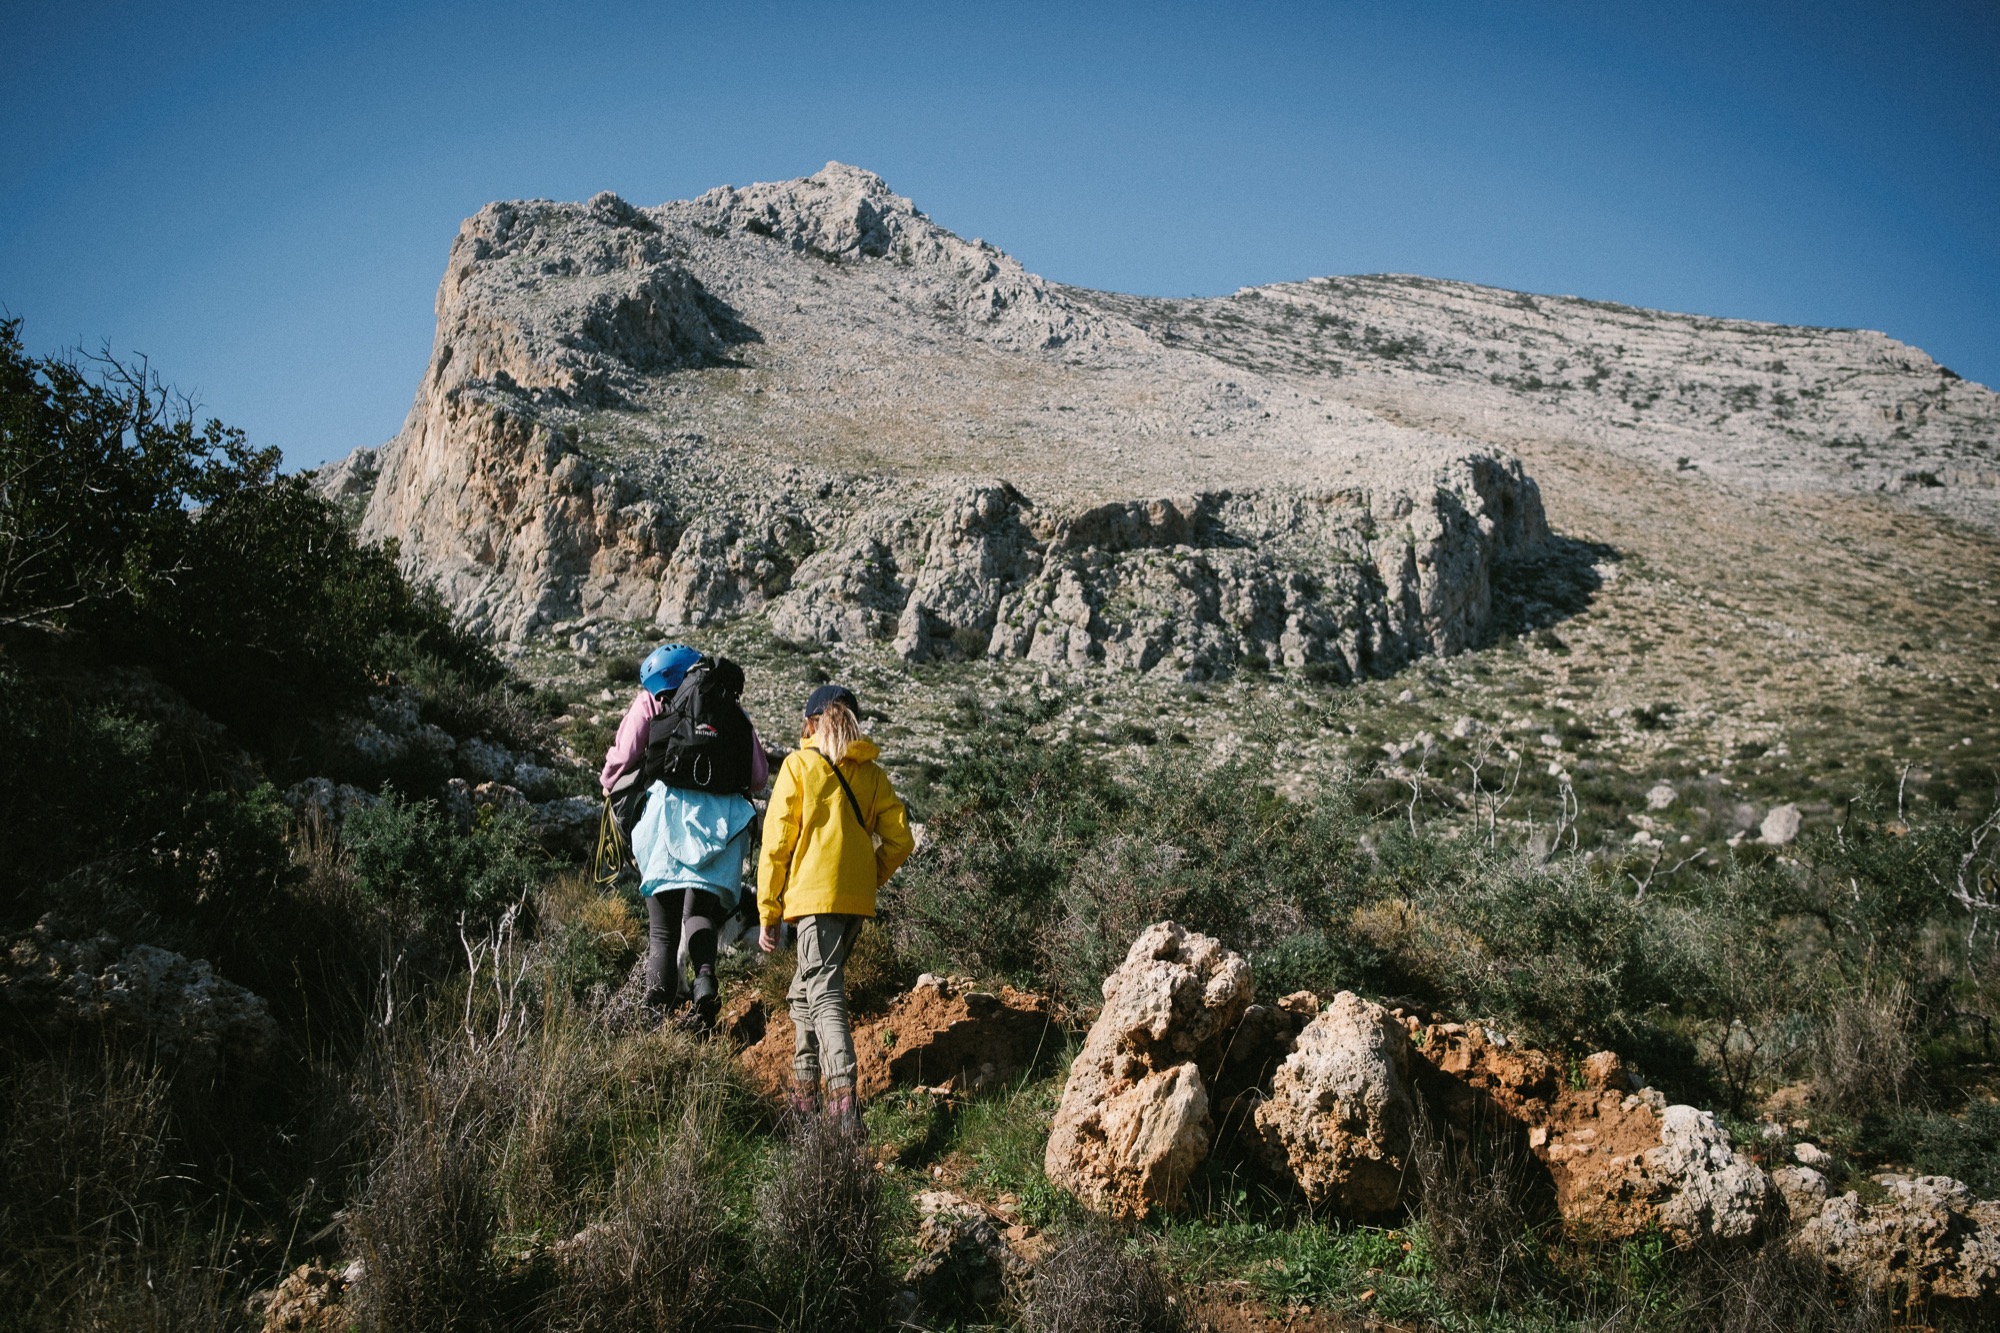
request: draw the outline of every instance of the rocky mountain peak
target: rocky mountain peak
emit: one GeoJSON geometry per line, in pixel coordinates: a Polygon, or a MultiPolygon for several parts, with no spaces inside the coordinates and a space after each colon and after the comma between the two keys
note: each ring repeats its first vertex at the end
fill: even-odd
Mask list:
{"type": "Polygon", "coordinates": [[[863,169],[831,161],[821,171],[795,181],[751,185],[741,190],[725,185],[696,198],[693,205],[714,215],[715,225],[763,236],[788,244],[795,251],[836,260],[886,256],[914,233],[939,231],[928,224],[909,199],[894,194],[881,177],[863,169]]]}
{"type": "Polygon", "coordinates": [[[1322,667],[1334,678],[1383,672],[1425,653],[1458,651],[1489,633],[1495,569],[1539,550],[1548,537],[1540,490],[1502,441],[1528,447],[1552,429],[1594,433],[1606,451],[1769,478],[1756,459],[1810,453],[1813,484],[1857,484],[1818,456],[1842,438],[1880,444],[1889,467],[1936,444],[1976,489],[1999,415],[1987,390],[1947,380],[1920,354],[1898,360],[1862,336],[1705,320],[1416,279],[1326,279],[1186,303],[1085,291],[1043,281],[1001,251],[942,229],[870,171],[833,162],[812,176],[639,208],[607,192],[584,203],[529,201],[489,204],[460,228],[441,286],[433,360],[404,431],[374,461],[337,470],[349,492],[374,475],[363,531],[399,540],[407,562],[479,628],[507,640],[592,617],[680,628],[756,616],[793,641],[878,646],[907,659],[977,656],[1210,677],[1249,663],[1322,667]]]}

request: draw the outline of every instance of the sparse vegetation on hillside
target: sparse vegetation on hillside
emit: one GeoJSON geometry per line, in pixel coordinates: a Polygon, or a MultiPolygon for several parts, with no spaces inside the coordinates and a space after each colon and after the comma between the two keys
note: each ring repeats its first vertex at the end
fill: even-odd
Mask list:
{"type": "MultiPolygon", "coordinates": [[[[368,1329],[887,1328],[901,1274],[920,1249],[917,1194],[943,1181],[1040,1233],[1042,1265],[977,1316],[1024,1329],[1256,1327],[1268,1314],[1490,1330],[1881,1327],[1882,1311],[1778,1247],[1675,1251],[1656,1235],[1610,1246],[1564,1239],[1518,1190],[1503,1152],[1433,1148],[1417,1206],[1388,1226],[1354,1226],[1307,1209],[1236,1143],[1217,1148],[1180,1213],[1120,1232],[1102,1230],[1042,1174],[1042,1150],[1063,1079],[1060,1057],[979,1095],[901,1090],[868,1108],[874,1146],[780,1121],[719,1043],[635,1027],[613,996],[637,953],[639,913],[533,842],[518,813],[450,807],[437,766],[356,760],[339,729],[389,689],[451,735],[551,744],[559,727],[594,746],[631,673],[614,645],[557,688],[565,718],[397,574],[393,553],[356,543],[336,512],[223,427],[195,428],[143,375],[27,358],[11,325],[4,339],[6,623],[0,630],[0,872],[6,1004],[0,1056],[0,1324],[46,1329],[257,1327],[245,1299],[307,1262],[335,1289],[346,1260],[364,1261],[340,1316],[368,1329]],[[270,1039],[210,1042],[127,1005],[140,961],[176,953],[212,1000],[268,1017],[270,1039]],[[365,787],[339,819],[285,799],[284,786],[321,775],[365,787]],[[130,493],[145,522],[105,525],[76,507],[83,484],[130,493]],[[66,1007],[41,983],[51,970],[125,996],[66,1007]]],[[[1263,995],[1344,989],[1471,1018],[1571,1058],[1607,1046],[1675,1094],[1726,1111],[1771,1160],[1806,1131],[1833,1150],[1837,1185],[1884,1165],[1951,1172],[1992,1193],[1995,937],[1984,902],[2000,868],[1975,784],[1899,812],[1892,782],[1779,848],[1743,844],[1662,874],[1580,837],[1556,843],[1456,791],[1376,770],[1345,779],[1264,762],[1286,735],[1268,713],[1399,730],[1390,682],[1344,693],[1276,672],[1146,711],[1060,677],[995,694],[982,663],[942,663],[903,673],[904,695],[868,694],[878,735],[912,738],[920,706],[949,727],[951,745],[898,755],[928,846],[890,886],[853,978],[856,1003],[879,1007],[924,969],[1048,989],[1079,1019],[1141,925],[1170,915],[1247,953],[1263,995]],[[1231,755],[1194,741],[1206,714],[1240,708],[1246,737],[1231,755]]],[[[796,685],[852,664],[746,638],[772,718],[796,685]]],[[[1423,747],[1439,774],[1477,742],[1470,734],[1423,747]]],[[[758,988],[757,959],[736,958],[730,985],[758,988]]],[[[1514,788],[1549,811],[1564,783],[1514,788]]],[[[1566,628],[1519,651],[1556,657],[1566,628]]]]}

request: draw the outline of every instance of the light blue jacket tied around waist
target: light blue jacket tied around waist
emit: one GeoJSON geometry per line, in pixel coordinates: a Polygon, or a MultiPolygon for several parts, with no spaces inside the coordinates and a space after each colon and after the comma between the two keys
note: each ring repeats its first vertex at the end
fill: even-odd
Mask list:
{"type": "Polygon", "coordinates": [[[747,797],[676,788],[654,782],[630,842],[640,874],[642,895],[694,887],[714,893],[721,899],[724,913],[733,912],[740,895],[742,871],[755,811],[747,797]]]}

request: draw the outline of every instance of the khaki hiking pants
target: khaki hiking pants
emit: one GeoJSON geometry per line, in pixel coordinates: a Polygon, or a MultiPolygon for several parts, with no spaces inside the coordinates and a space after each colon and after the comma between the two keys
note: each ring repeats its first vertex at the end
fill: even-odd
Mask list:
{"type": "Polygon", "coordinates": [[[816,914],[797,919],[796,972],[787,993],[795,1037],[794,1079],[817,1085],[822,1076],[829,1094],[853,1089],[856,1079],[856,1062],[844,985],[844,966],[859,935],[864,918],[853,914],[816,914]]]}

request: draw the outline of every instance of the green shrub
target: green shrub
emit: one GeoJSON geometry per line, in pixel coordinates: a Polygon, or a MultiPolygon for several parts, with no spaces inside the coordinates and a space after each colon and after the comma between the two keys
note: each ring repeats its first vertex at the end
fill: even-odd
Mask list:
{"type": "Polygon", "coordinates": [[[476,821],[470,830],[461,831],[435,802],[406,801],[391,791],[376,805],[350,813],[343,832],[357,886],[366,896],[426,925],[439,926],[464,914],[488,918],[523,898],[543,869],[521,815],[507,811],[476,821]]]}
{"type": "Polygon", "coordinates": [[[998,729],[975,734],[972,748],[936,778],[937,806],[929,822],[932,847],[884,890],[897,947],[919,962],[1012,978],[1085,1004],[1140,928],[1168,916],[1246,950],[1275,944],[1326,920],[1346,839],[1345,808],[1336,801],[1306,807],[1281,800],[1239,768],[1204,770],[1166,756],[1150,760],[1126,783],[1071,744],[1039,745],[998,729]]]}
{"type": "Polygon", "coordinates": [[[1914,1110],[1892,1110],[1871,1115],[1862,1122],[1863,1138],[1869,1148],[1924,1174],[1948,1175],[1963,1181],[1981,1198],[2000,1196],[2000,1102],[1974,1101],[1958,1115],[1914,1110]]]}
{"type": "Polygon", "coordinates": [[[268,755],[292,753],[327,713],[358,701],[386,671],[421,671],[474,692],[496,688],[506,674],[490,651],[456,626],[435,595],[415,589],[398,571],[395,547],[360,545],[335,506],[316,495],[303,478],[278,475],[279,451],[251,446],[242,432],[213,420],[202,423],[141,364],[27,356],[14,320],[0,322],[0,477],[7,478],[0,510],[0,627],[65,628],[93,635],[106,663],[151,673],[268,755]]]}

